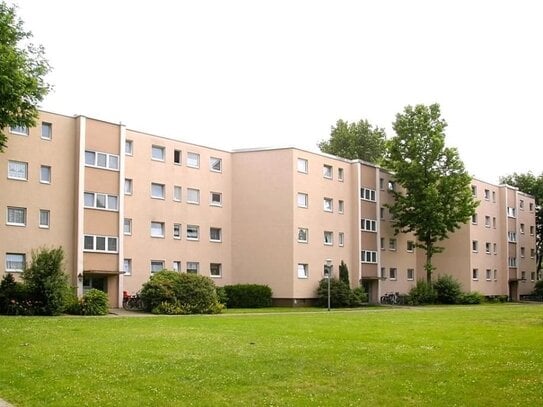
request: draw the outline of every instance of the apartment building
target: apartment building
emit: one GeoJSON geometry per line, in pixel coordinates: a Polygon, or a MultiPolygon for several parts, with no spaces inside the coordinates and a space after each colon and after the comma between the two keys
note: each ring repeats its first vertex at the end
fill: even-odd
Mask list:
{"type": "MultiPolygon", "coordinates": [[[[20,273],[33,250],[43,246],[62,246],[66,254],[66,270],[79,294],[92,287],[108,292],[111,305],[119,305],[124,291],[137,292],[153,273],[164,268],[209,276],[218,285],[241,283],[269,284],[277,304],[302,305],[312,302],[327,260],[331,261],[335,275],[341,260],[349,266],[351,286],[363,284],[374,303],[386,292],[407,292],[423,275],[424,252],[416,248],[414,236],[409,234],[394,235],[386,205],[392,202],[390,190],[396,188],[392,175],[373,164],[290,148],[225,151],[131,130],[122,125],[80,116],[71,117],[42,111],[38,127],[7,129],[9,138],[7,151],[0,155],[0,168],[5,168],[7,177],[0,177],[0,205],[6,210],[5,222],[0,222],[0,252],[6,259],[1,272],[20,273]]],[[[510,295],[513,299],[532,290],[537,277],[535,267],[535,210],[533,198],[509,186],[497,186],[474,179],[473,192],[481,202],[473,219],[443,243],[447,250],[434,257],[437,274],[450,274],[459,279],[465,290],[476,290],[486,295],[510,295]]]]}

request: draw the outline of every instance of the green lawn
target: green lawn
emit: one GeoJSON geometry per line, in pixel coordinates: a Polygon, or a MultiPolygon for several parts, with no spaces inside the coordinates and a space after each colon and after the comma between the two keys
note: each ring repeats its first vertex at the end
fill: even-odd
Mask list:
{"type": "Polygon", "coordinates": [[[293,312],[260,314],[230,312],[220,316],[119,317],[0,317],[0,396],[18,406],[181,406],[185,405],[226,406],[318,406],[339,405],[368,406],[501,406],[543,406],[543,305],[498,304],[479,306],[400,308],[370,308],[352,311],[293,312]]]}

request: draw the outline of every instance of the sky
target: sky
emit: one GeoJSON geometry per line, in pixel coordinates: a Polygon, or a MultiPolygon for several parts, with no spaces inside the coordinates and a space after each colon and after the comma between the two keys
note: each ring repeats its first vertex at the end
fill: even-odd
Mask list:
{"type": "Polygon", "coordinates": [[[83,115],[125,125],[131,129],[222,149],[293,146],[316,151],[318,142],[329,137],[331,128],[338,119],[356,121],[364,119],[386,130],[388,138],[394,136],[392,121],[408,105],[440,103],[442,116],[447,122],[446,145],[457,148],[469,174],[485,181],[497,183],[500,176],[516,172],[543,173],[540,145],[543,89],[542,15],[543,5],[540,1],[432,0],[329,1],[313,0],[180,0],[176,1],[106,0],[6,0],[19,6],[18,13],[34,36],[33,42],[43,45],[53,70],[47,78],[55,89],[41,104],[41,109],[68,115],[83,115]]]}

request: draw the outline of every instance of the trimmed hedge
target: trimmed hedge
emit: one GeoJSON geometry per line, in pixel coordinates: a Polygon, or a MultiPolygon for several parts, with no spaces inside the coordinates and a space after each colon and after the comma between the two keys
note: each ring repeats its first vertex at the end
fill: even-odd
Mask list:
{"type": "Polygon", "coordinates": [[[266,285],[250,284],[239,284],[235,285],[227,285],[223,287],[227,298],[227,308],[256,308],[271,307],[272,303],[272,291],[270,287],[266,285]]]}

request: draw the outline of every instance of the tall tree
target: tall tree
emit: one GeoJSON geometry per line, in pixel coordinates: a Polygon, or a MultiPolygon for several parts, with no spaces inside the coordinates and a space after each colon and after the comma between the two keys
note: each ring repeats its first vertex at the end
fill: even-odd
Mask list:
{"type": "Polygon", "coordinates": [[[37,105],[46,95],[50,89],[50,85],[46,83],[44,77],[49,72],[50,67],[44,56],[44,50],[42,46],[36,46],[31,43],[32,33],[24,29],[22,20],[17,17],[15,7],[8,6],[3,0],[0,4],[0,153],[6,148],[7,137],[3,130],[9,126],[23,126],[30,127],[35,125],[38,115],[37,105]]]}
{"type": "Polygon", "coordinates": [[[536,220],[536,251],[537,269],[538,273],[542,269],[543,253],[543,182],[543,173],[537,177],[530,172],[527,173],[515,173],[501,177],[500,178],[501,183],[510,185],[516,187],[521,191],[534,196],[535,200],[536,220]]]}
{"type": "Polygon", "coordinates": [[[321,141],[318,146],[322,152],[338,156],[349,159],[359,159],[374,163],[379,163],[384,156],[386,149],[386,137],[384,129],[372,126],[367,120],[361,120],[355,123],[351,123],[339,119],[335,126],[332,126],[330,139],[321,141]]]}
{"type": "Polygon", "coordinates": [[[428,282],[431,282],[433,269],[432,256],[444,250],[437,243],[447,238],[449,233],[453,232],[469,220],[475,212],[478,202],[474,200],[471,191],[471,176],[467,173],[456,149],[445,146],[445,130],[447,123],[441,117],[439,104],[428,105],[406,106],[402,114],[397,114],[393,127],[397,135],[388,141],[388,151],[384,165],[393,172],[395,181],[401,187],[391,191],[394,195],[395,201],[389,208],[393,218],[392,223],[396,233],[413,232],[417,238],[416,245],[426,251],[425,268],[428,282]]]}

